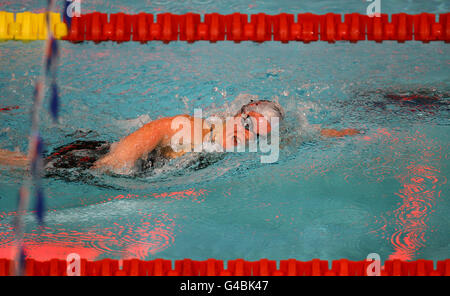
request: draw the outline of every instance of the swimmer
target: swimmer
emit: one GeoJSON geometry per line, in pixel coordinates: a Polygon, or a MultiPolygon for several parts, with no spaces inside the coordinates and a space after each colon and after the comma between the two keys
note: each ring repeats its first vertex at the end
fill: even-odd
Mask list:
{"type": "MultiPolygon", "coordinates": [[[[143,170],[153,167],[156,158],[172,159],[187,153],[183,151],[175,151],[171,145],[171,140],[174,135],[181,136],[185,139],[191,139],[190,143],[194,143],[194,117],[189,115],[180,115],[173,117],[167,117],[151,121],[121,140],[112,144],[102,141],[77,141],[65,146],[58,148],[44,159],[44,165],[47,175],[51,175],[52,170],[60,168],[76,168],[91,169],[109,173],[128,175],[138,169],[143,170]],[[172,128],[172,121],[180,116],[191,123],[192,130],[184,130],[180,127],[175,129],[172,128]]],[[[213,124],[205,123],[205,119],[201,119],[202,125],[202,139],[209,138],[221,144],[226,151],[229,145],[237,146],[259,137],[268,135],[271,131],[271,119],[277,116],[280,122],[285,116],[284,110],[278,103],[266,100],[256,100],[244,105],[234,117],[236,123],[232,130],[226,130],[226,125],[219,125],[219,129],[213,124]],[[222,136],[222,141],[217,141],[219,136],[222,136]]],[[[0,149],[0,164],[19,167],[27,167],[29,163],[27,156],[21,153],[0,149]]],[[[320,132],[323,137],[341,137],[358,134],[359,130],[351,129],[336,130],[332,129],[322,129],[320,132]]]]}

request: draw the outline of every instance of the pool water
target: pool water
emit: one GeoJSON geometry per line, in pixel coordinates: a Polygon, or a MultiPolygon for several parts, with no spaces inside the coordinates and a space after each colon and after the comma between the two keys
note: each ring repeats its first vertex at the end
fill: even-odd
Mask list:
{"type": "MultiPolygon", "coordinates": [[[[44,227],[38,227],[34,213],[25,214],[26,229],[25,242],[27,255],[36,259],[63,258],[73,251],[88,259],[112,258],[225,259],[243,258],[254,261],[261,258],[310,260],[314,258],[362,260],[370,253],[379,253],[382,259],[444,259],[450,256],[449,190],[447,180],[450,173],[448,150],[450,142],[449,98],[450,48],[444,43],[360,42],[356,44],[315,42],[310,44],[266,42],[262,44],[221,42],[173,43],[88,43],[74,44],[60,41],[61,53],[58,77],[62,102],[60,123],[54,125],[46,111],[41,116],[42,133],[48,151],[76,140],[96,140],[117,141],[149,120],[185,113],[193,114],[195,108],[202,108],[206,114],[229,110],[250,95],[265,99],[277,99],[288,113],[282,127],[280,155],[276,163],[260,164],[260,153],[228,153],[206,168],[195,170],[185,166],[177,160],[148,176],[137,178],[91,175],[82,182],[51,178],[44,179],[47,208],[44,227]],[[355,128],[363,131],[360,135],[334,139],[322,139],[315,129],[316,124],[326,128],[355,128]],[[396,100],[394,95],[409,93],[438,98],[432,102],[396,100]]],[[[18,105],[18,109],[0,112],[0,148],[26,151],[30,126],[30,113],[34,84],[41,72],[43,42],[9,42],[0,43],[0,108],[18,105]]],[[[321,14],[328,12],[365,12],[366,1],[241,1],[218,1],[196,0],[178,2],[160,0],[131,4],[126,1],[92,1],[82,4],[83,12],[95,11],[136,13],[140,11],[184,13],[189,12],[250,13],[311,12],[321,14]]],[[[10,257],[14,239],[13,219],[16,215],[17,197],[24,175],[23,171],[2,167],[0,173],[0,257],[10,257]]],[[[383,4],[382,13],[449,12],[449,1],[391,1],[383,4]]],[[[42,10],[46,2],[25,1],[21,4],[11,2],[0,3],[0,10],[16,12],[42,10]]]]}

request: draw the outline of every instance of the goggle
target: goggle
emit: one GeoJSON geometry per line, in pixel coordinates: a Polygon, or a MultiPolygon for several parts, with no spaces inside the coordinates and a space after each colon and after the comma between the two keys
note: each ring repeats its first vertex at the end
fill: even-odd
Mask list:
{"type": "Polygon", "coordinates": [[[245,113],[244,112],[241,116],[241,122],[245,130],[249,131],[251,133],[255,134],[258,139],[259,137],[259,135],[257,131],[255,131],[255,126],[253,121],[250,115],[245,113]]]}

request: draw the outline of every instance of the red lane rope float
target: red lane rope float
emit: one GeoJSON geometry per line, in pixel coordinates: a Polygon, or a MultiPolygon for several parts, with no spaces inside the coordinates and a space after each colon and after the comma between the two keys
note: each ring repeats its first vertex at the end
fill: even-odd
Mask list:
{"type": "Polygon", "coordinates": [[[450,42],[450,13],[440,14],[437,22],[436,15],[428,13],[413,15],[402,13],[390,15],[382,14],[378,17],[371,17],[357,13],[345,14],[343,21],[340,14],[329,13],[324,15],[317,15],[309,13],[269,15],[262,13],[251,15],[236,13],[229,15],[221,15],[217,13],[205,14],[203,18],[200,14],[190,13],[179,15],[168,13],[158,14],[140,13],[136,15],[130,15],[122,13],[108,14],[98,12],[94,12],[73,18],[69,32],[63,39],[74,42],[89,41],[99,42],[108,40],[119,42],[123,42],[132,40],[144,43],[155,40],[169,42],[178,40],[191,42],[206,40],[213,42],[228,40],[236,42],[247,41],[263,42],[273,40],[285,43],[291,41],[301,41],[307,43],[320,40],[329,42],[344,41],[356,42],[366,40],[381,42],[387,40],[396,40],[400,42],[415,40],[424,42],[435,41],[441,41],[450,42]]]}
{"type": "MultiPolygon", "coordinates": [[[[222,260],[210,259],[203,261],[195,261],[190,259],[176,260],[173,265],[171,260],[157,259],[149,261],[144,261],[137,259],[119,260],[105,259],[98,261],[89,261],[82,259],[80,263],[80,275],[85,276],[368,276],[366,271],[370,261],[351,261],[344,259],[333,261],[330,269],[328,261],[316,259],[304,262],[293,259],[279,261],[279,269],[275,260],[262,259],[258,261],[247,261],[240,259],[228,261],[226,270],[222,260]]],[[[385,261],[384,269],[380,271],[382,276],[450,276],[450,259],[438,261],[434,270],[434,261],[420,259],[408,262],[397,260],[385,261]]],[[[32,276],[67,276],[67,261],[55,259],[43,262],[32,259],[26,259],[25,275],[32,276]]],[[[14,262],[7,259],[0,259],[0,276],[13,275],[14,262]]]]}

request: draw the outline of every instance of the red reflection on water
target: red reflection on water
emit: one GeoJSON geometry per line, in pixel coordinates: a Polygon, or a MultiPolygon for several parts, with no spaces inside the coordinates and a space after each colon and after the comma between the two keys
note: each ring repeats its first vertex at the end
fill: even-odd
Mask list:
{"type": "Polygon", "coordinates": [[[19,109],[19,106],[6,106],[8,107],[4,107],[0,108],[0,112],[9,111],[19,109]]]}
{"type": "MultiPolygon", "coordinates": [[[[100,251],[84,245],[84,242],[80,241],[78,242],[71,240],[69,236],[64,237],[65,233],[60,233],[55,235],[51,234],[46,235],[49,241],[44,240],[39,242],[34,242],[29,234],[26,234],[24,245],[24,250],[25,248],[27,258],[32,258],[41,261],[49,260],[54,258],[61,259],[65,259],[69,253],[78,253],[82,258],[90,260],[94,259],[102,254],[100,251]],[[56,239],[58,243],[54,243],[56,239]]],[[[0,258],[4,258],[11,259],[15,258],[14,254],[15,246],[14,236],[12,235],[7,239],[2,239],[0,250],[0,258]]],[[[98,237],[92,236],[90,240],[98,240],[98,237]]],[[[89,234],[85,233],[84,235],[86,238],[89,234]]]]}
{"type": "MultiPolygon", "coordinates": [[[[82,258],[92,260],[102,256],[108,257],[135,258],[144,259],[173,245],[175,239],[174,230],[176,226],[175,218],[164,212],[154,215],[149,210],[137,210],[134,217],[114,216],[107,220],[109,226],[87,225],[64,226],[60,224],[53,224],[26,232],[24,238],[24,247],[26,251],[26,257],[38,260],[48,260],[54,258],[65,259],[69,253],[78,253],[82,258]]],[[[15,248],[15,241],[14,230],[11,225],[13,218],[17,215],[16,211],[7,213],[0,213],[0,220],[4,224],[0,224],[0,258],[7,258],[12,259],[15,248]]],[[[203,189],[198,190],[190,189],[185,191],[170,192],[146,195],[139,198],[152,198],[165,199],[174,201],[184,199],[188,199],[195,203],[199,203],[203,201],[207,191],[203,189]]],[[[81,205],[90,206],[126,199],[137,199],[139,195],[127,194],[105,199],[93,204],[81,202],[81,205]]],[[[59,212],[55,209],[49,209],[49,212],[59,212]]]]}
{"type": "MultiPolygon", "coordinates": [[[[440,170],[442,155],[442,148],[437,141],[430,139],[422,132],[416,131],[411,134],[406,134],[399,130],[389,130],[382,128],[372,135],[362,139],[384,149],[380,156],[362,164],[364,176],[380,184],[387,177],[395,178],[400,184],[399,192],[393,193],[400,199],[397,209],[383,214],[378,217],[376,223],[382,225],[373,233],[379,233],[392,244],[393,251],[388,259],[413,260],[426,245],[427,235],[430,231],[428,223],[430,216],[434,211],[436,204],[436,199],[441,193],[440,186],[446,183],[446,178],[442,175],[440,170]]],[[[346,175],[346,180],[351,177],[346,175]]],[[[355,182],[352,178],[349,182],[355,182]]]]}
{"type": "MultiPolygon", "coordinates": [[[[387,216],[393,216],[393,223],[394,229],[390,231],[389,240],[393,247],[394,251],[388,259],[412,260],[426,244],[426,234],[430,227],[427,224],[436,204],[436,197],[440,195],[439,186],[445,183],[445,178],[441,177],[439,168],[441,157],[440,151],[443,149],[433,139],[427,139],[425,134],[417,131],[411,136],[405,136],[398,132],[390,132],[385,129],[381,129],[378,133],[386,138],[382,141],[394,151],[394,156],[404,154],[405,148],[409,150],[406,159],[394,159],[396,165],[402,173],[395,176],[401,185],[399,190],[396,194],[401,200],[398,208],[391,213],[387,213],[387,216]]],[[[381,229],[386,231],[386,225],[381,229]]]]}
{"type": "MultiPolygon", "coordinates": [[[[441,172],[436,168],[428,165],[415,163],[407,167],[407,173],[403,175],[398,175],[397,177],[402,186],[397,194],[402,200],[400,207],[394,212],[397,219],[397,226],[398,230],[391,236],[391,242],[394,248],[394,253],[389,256],[390,259],[412,260],[420,248],[424,247],[426,242],[425,235],[429,227],[427,223],[429,216],[433,211],[436,202],[435,197],[440,194],[436,187],[439,180],[437,174],[441,172]]],[[[421,162],[427,159],[420,159],[421,162]]]]}

